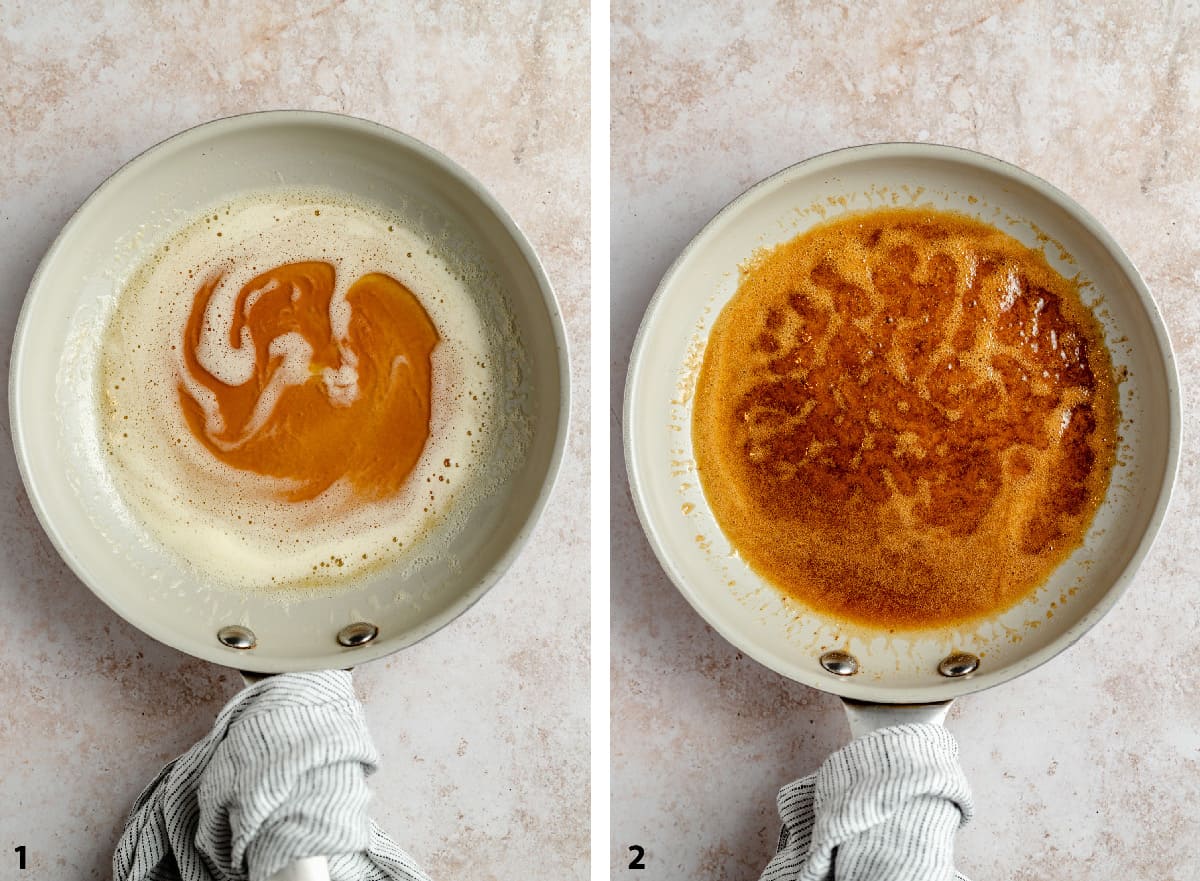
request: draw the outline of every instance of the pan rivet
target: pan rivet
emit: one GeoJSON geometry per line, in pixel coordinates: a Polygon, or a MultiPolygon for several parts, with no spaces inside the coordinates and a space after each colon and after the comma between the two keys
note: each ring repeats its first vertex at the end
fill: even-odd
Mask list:
{"type": "Polygon", "coordinates": [[[938,666],[938,672],[945,677],[955,678],[970,675],[976,671],[980,663],[979,657],[965,652],[955,652],[943,659],[938,666]]]}
{"type": "Polygon", "coordinates": [[[357,647],[367,644],[376,638],[379,631],[377,626],[367,622],[358,622],[348,625],[340,630],[337,636],[338,643],[345,647],[357,647]]]}
{"type": "Polygon", "coordinates": [[[238,625],[230,625],[222,628],[218,631],[217,636],[220,642],[228,647],[240,650],[253,649],[256,645],[256,636],[249,628],[238,625]]]}
{"type": "Polygon", "coordinates": [[[820,657],[820,664],[827,671],[839,676],[851,676],[858,672],[859,666],[857,659],[847,652],[835,650],[827,652],[820,657]]]}

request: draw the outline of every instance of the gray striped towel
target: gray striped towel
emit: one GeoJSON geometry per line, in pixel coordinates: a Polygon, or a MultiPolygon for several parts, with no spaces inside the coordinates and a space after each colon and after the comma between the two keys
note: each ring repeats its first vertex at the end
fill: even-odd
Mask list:
{"type": "Polygon", "coordinates": [[[857,739],[828,758],[817,772],[787,785],[778,794],[778,809],[783,824],[778,851],[760,877],[763,881],[966,881],[953,867],[954,833],[968,822],[974,812],[969,787],[958,762],[957,742],[943,726],[932,724],[906,724],[877,730],[857,739]]]}
{"type": "Polygon", "coordinates": [[[165,767],[137,799],[113,859],[115,881],[263,881],[292,862],[305,857],[328,856],[332,881],[430,881],[414,862],[368,818],[366,810],[370,794],[364,778],[375,770],[378,758],[347,671],[330,671],[272,676],[236,695],[220,712],[210,733],[183,755],[165,767]]]}

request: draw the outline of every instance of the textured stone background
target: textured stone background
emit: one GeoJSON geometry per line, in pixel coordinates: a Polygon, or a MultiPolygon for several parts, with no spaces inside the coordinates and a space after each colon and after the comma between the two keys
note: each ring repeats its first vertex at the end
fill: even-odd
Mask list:
{"type": "Polygon", "coordinates": [[[1022,166],[1071,194],[1111,231],[1142,271],[1170,328],[1179,363],[1186,415],[1180,479],[1166,526],[1134,585],[1106,619],[1065,655],[1020,680],[955,703],[950,719],[977,801],[977,817],[958,837],[959,867],[975,879],[1106,881],[1115,878],[1196,879],[1200,874],[1200,680],[1196,662],[1200,531],[1196,461],[1200,246],[1200,13],[1196,3],[762,3],[731,0],[681,15],[662,4],[613,0],[612,370],[613,652],[613,878],[752,881],[770,856],[778,830],[773,797],[779,785],[813,769],[849,735],[838,700],[783,679],[740,655],[702,622],[662,574],[640,531],[629,497],[621,455],[619,410],[628,356],[643,311],[661,275],[685,244],[716,211],[753,182],[801,159],[839,147],[884,140],[925,140],[974,148],[1022,166]],[[646,871],[629,874],[627,844],[646,846],[646,871]]]}
{"type": "MultiPolygon", "coordinates": [[[[588,10],[584,2],[351,3],[4,3],[0,8],[0,371],[6,376],[13,326],[33,270],[62,224],[95,186],[132,156],[181,129],[224,115],[280,107],[341,111],[392,125],[440,149],[480,178],[527,232],[556,287],[571,337],[575,405],[570,442],[557,490],[539,528],[515,567],[480,603],[436,637],[355,674],[383,763],[373,782],[375,817],[438,879],[582,879],[588,877],[588,377],[588,10]]],[[[7,443],[0,457],[0,624],[0,878],[110,878],[111,850],[132,800],[163,763],[190,746],[240,684],[236,674],[153,644],[110,612],[62,565],[31,513],[7,443]],[[26,845],[29,870],[20,873],[13,847],[26,845]]]]}

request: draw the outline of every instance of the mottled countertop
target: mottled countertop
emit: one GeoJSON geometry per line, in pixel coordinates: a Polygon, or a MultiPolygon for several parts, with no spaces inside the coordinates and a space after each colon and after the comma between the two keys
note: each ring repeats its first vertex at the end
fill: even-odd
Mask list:
{"type": "MultiPolygon", "coordinates": [[[[571,337],[574,396],[571,435],[558,486],[533,539],[510,572],[476,606],[433,638],[354,674],[383,763],[372,781],[374,817],[437,879],[527,879],[534,859],[541,878],[583,879],[588,876],[588,381],[588,151],[587,6],[582,3],[351,3],[5,3],[0,15],[0,358],[5,377],[17,312],[37,263],[63,223],[94,187],[129,158],[178,131],[213,118],[264,108],[303,108],[352,113],[404,130],[446,153],[483,181],[526,231],[555,285],[571,337]]],[[[31,512],[7,443],[0,459],[0,622],[0,878],[110,878],[112,849],[133,798],[161,767],[206,732],[218,708],[241,686],[237,674],[154,644],[117,617],[76,580],[55,553],[31,512]],[[14,847],[25,845],[29,870],[20,873],[14,847]]]]}
{"type": "MultiPolygon", "coordinates": [[[[1112,613],[1066,654],[1017,681],[955,702],[949,721],[975,794],[977,817],[958,836],[958,866],[974,879],[1194,879],[1200,875],[1200,673],[1195,660],[1200,616],[1200,480],[1196,468],[1200,246],[1200,8],[1187,3],[718,3],[680,16],[657,4],[613,0],[612,396],[617,413],[634,333],[658,280],[682,247],[722,206],[752,183],[796,161],[839,147],[888,140],[931,141],[977,149],[1022,166],[1071,194],[1109,229],[1142,271],[1164,315],[1176,349],[1186,410],[1180,478],[1166,524],[1135,582],[1112,613]]],[[[642,534],[629,500],[616,415],[612,429],[613,878],[749,881],[757,878],[777,842],[774,794],[781,784],[812,770],[849,736],[839,700],[781,678],[741,655],[702,622],[662,573],[642,534]],[[626,872],[631,844],[646,848],[646,871],[626,872]]]]}

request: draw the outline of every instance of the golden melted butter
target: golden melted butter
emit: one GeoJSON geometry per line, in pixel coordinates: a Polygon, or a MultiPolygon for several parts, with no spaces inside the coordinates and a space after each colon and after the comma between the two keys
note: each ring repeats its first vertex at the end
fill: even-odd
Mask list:
{"type": "Polygon", "coordinates": [[[693,445],[703,489],[721,528],[750,566],[790,596],[833,617],[878,627],[911,629],[944,626],[992,615],[1025,598],[1079,545],[1105,493],[1114,462],[1118,413],[1112,367],[1100,326],[1082,301],[1077,287],[1053,270],[1041,255],[997,229],[961,215],[924,210],[894,209],[851,215],[818,227],[763,255],[744,270],[738,290],[714,324],[698,379],[693,415],[693,445]]]}
{"type": "Polygon", "coordinates": [[[253,370],[248,380],[237,385],[224,382],[202,365],[202,338],[209,327],[209,303],[222,276],[211,277],[196,292],[182,340],[183,363],[191,382],[179,382],[179,402],[189,430],[215,457],[231,467],[294,482],[287,496],[290,501],[311,500],[342,478],[363,499],[382,499],[398,491],[419,459],[429,435],[431,412],[431,354],[439,338],[433,323],[414,294],[390,276],[373,272],[354,281],[346,295],[345,328],[333,327],[338,308],[331,309],[335,278],[333,265],[310,261],[283,265],[261,274],[242,287],[235,299],[229,333],[230,349],[243,349],[247,335],[254,352],[253,370]]]}

